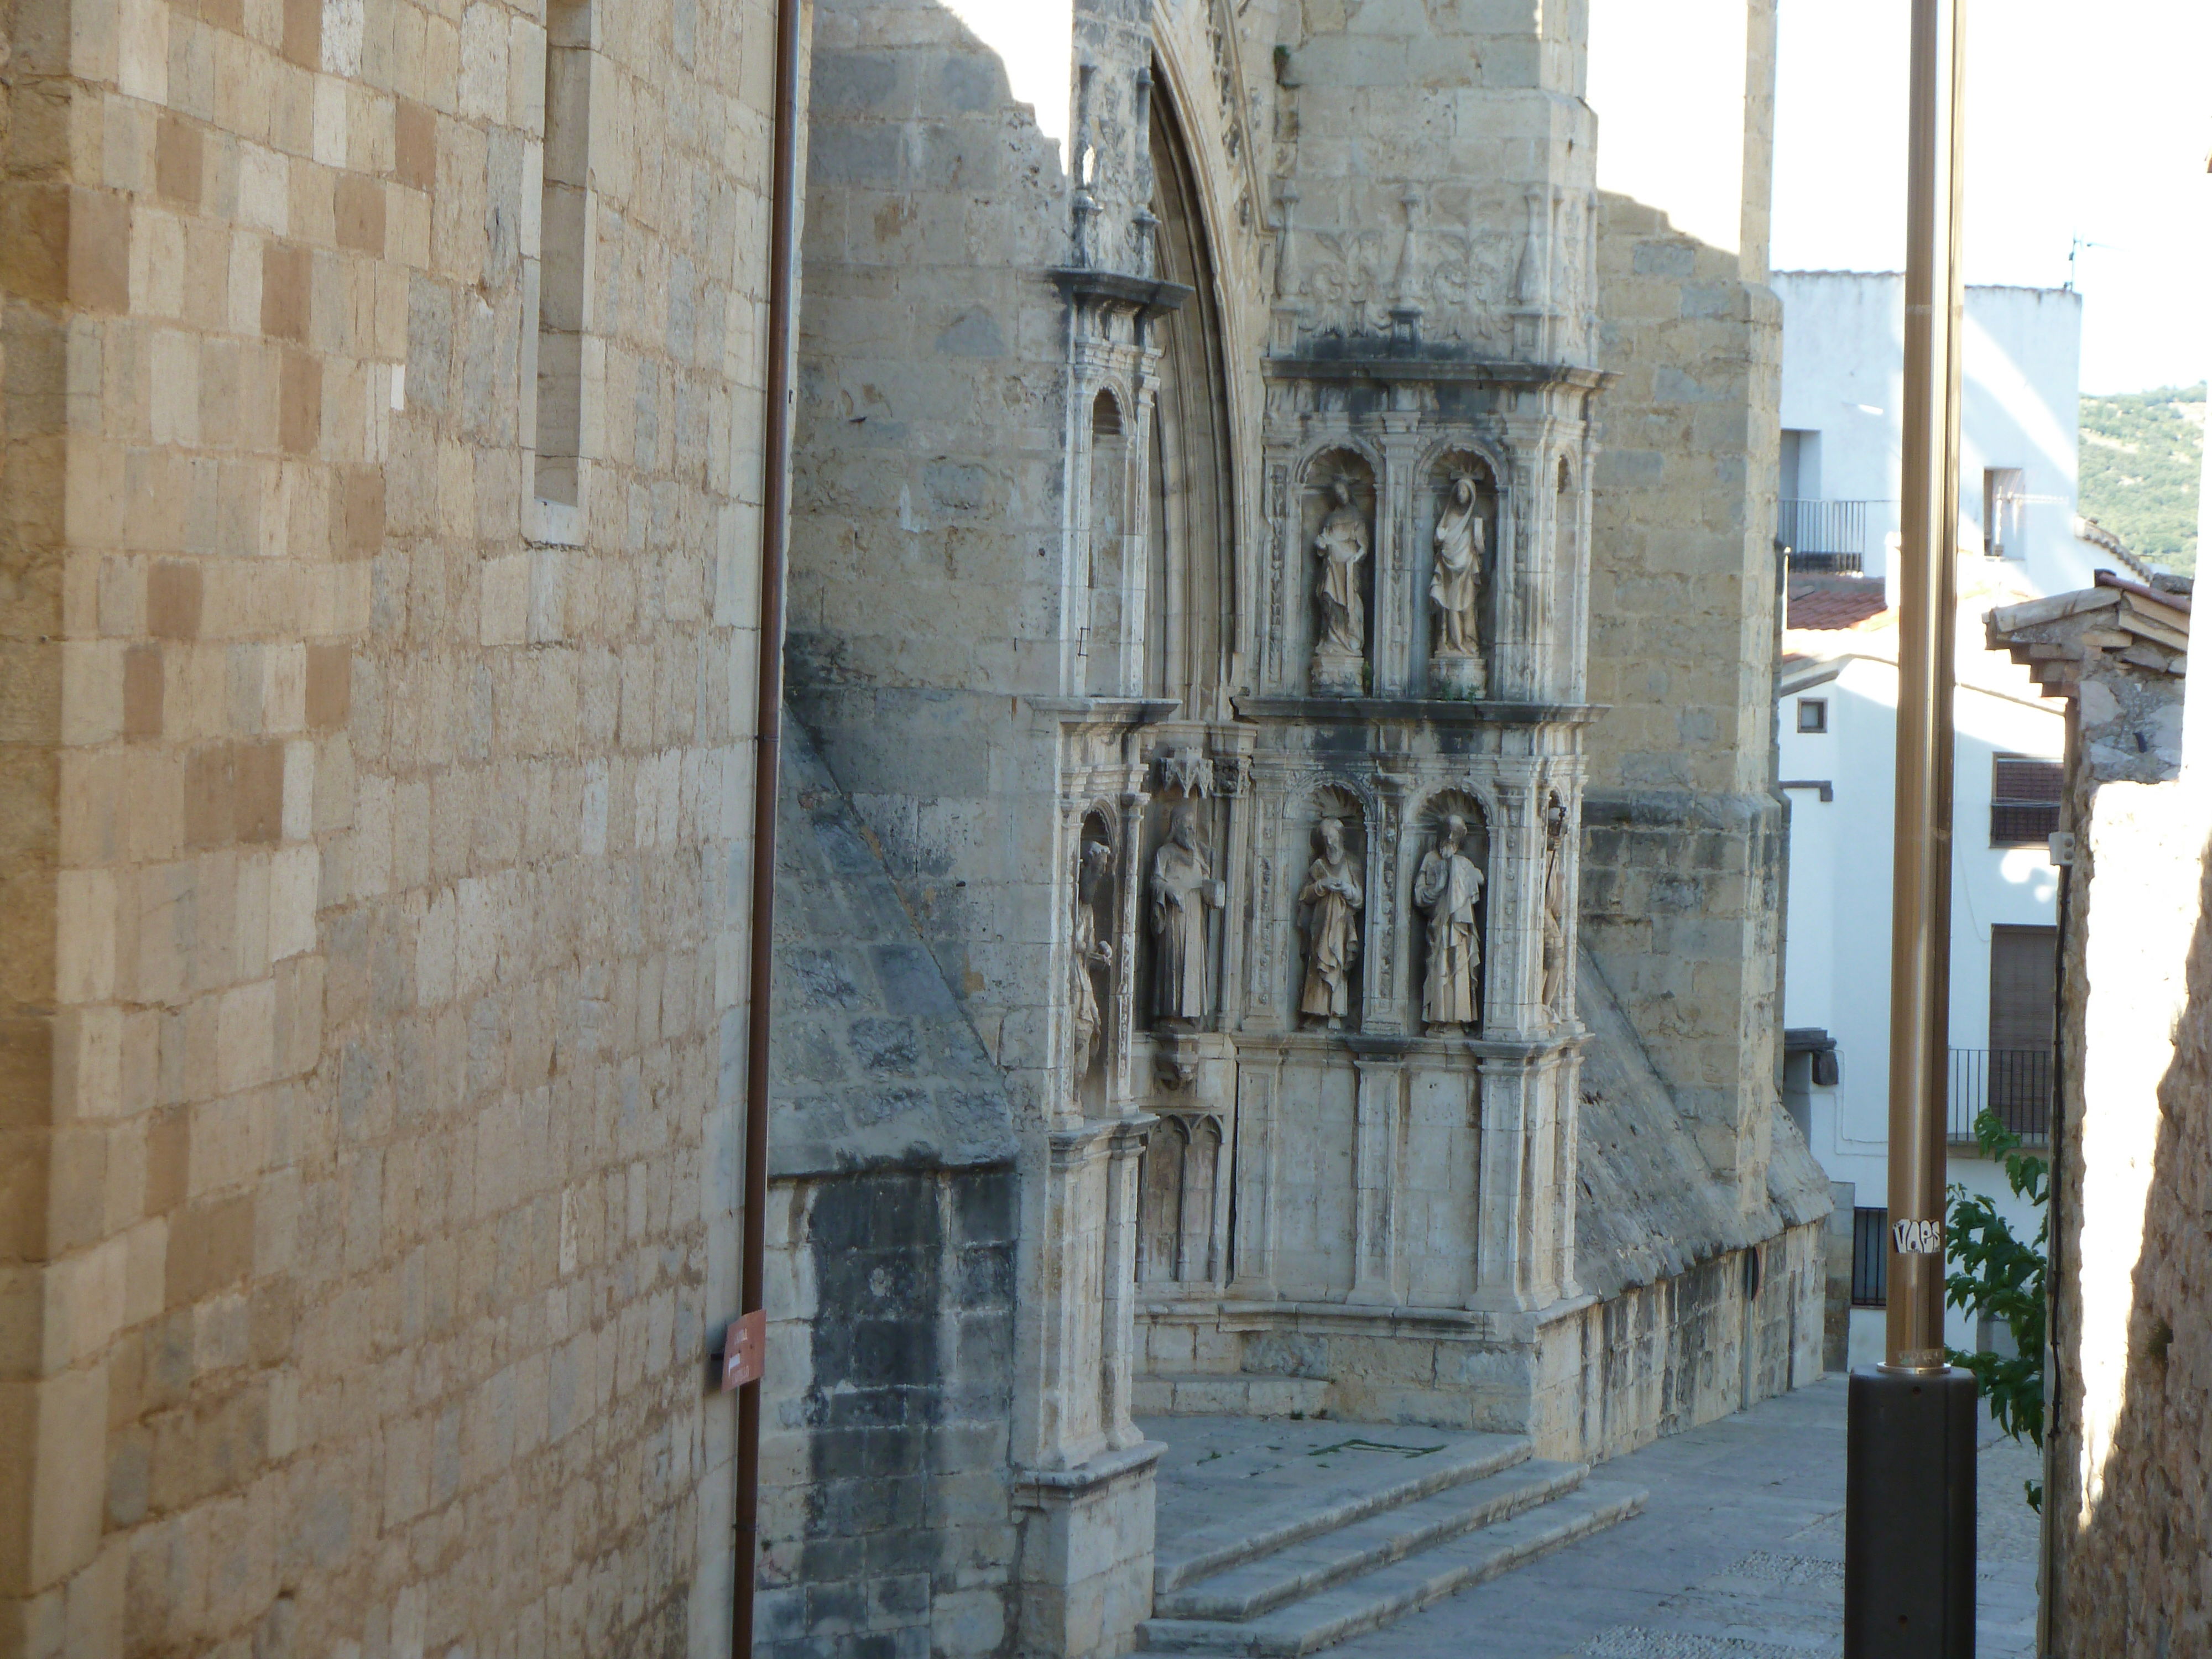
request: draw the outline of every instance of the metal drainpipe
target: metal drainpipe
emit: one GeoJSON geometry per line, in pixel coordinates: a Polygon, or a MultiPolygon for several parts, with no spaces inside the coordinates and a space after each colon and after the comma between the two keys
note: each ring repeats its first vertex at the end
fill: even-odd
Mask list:
{"type": "MultiPolygon", "coordinates": [[[[805,0],[776,0],[775,76],[773,112],[770,238],[759,604],[752,866],[740,1292],[740,1315],[763,1308],[775,854],[782,705],[795,307],[798,88],[805,0]]],[[[732,1651],[733,1659],[748,1659],[753,1644],[762,1382],[755,1379],[738,1389],[732,1651]]]]}

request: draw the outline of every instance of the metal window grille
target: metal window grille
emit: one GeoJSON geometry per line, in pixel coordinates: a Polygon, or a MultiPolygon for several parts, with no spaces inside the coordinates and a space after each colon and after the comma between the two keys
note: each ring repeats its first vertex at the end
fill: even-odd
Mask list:
{"type": "Polygon", "coordinates": [[[1851,1297],[1853,1306],[1887,1307],[1887,1209],[1859,1207],[1854,1209],[1851,1297]]]}
{"type": "Polygon", "coordinates": [[[1998,756],[1994,759],[1990,841],[1992,847],[2034,845],[2045,842],[2059,827],[2060,804],[2063,786],[2063,767],[2057,761],[2015,756],[1998,756]]]}

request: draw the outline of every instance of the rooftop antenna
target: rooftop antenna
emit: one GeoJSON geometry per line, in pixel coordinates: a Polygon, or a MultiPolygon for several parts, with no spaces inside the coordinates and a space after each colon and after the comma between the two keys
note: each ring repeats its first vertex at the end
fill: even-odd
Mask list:
{"type": "Polygon", "coordinates": [[[2065,291],[2077,291],[2076,270],[2079,253],[2086,248],[2095,248],[2115,251],[2113,245],[2095,241],[2076,234],[2072,237],[2069,255],[2069,276],[2065,284],[2065,291]]]}

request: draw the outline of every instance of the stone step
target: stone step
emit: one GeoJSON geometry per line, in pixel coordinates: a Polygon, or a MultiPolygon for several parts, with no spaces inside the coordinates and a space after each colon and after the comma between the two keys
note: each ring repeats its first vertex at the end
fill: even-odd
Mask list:
{"type": "Polygon", "coordinates": [[[1133,1397],[1135,1414],[1164,1416],[1320,1417],[1325,1409],[1329,1385],[1326,1379],[1211,1374],[1140,1376],[1133,1380],[1133,1397]]]}
{"type": "Polygon", "coordinates": [[[1139,1642],[1148,1651],[1172,1654],[1252,1656],[1255,1659],[1295,1659],[1385,1625],[1638,1514],[1646,1499],[1644,1490],[1611,1481],[1585,1481],[1578,1489],[1247,1621],[1157,1617],[1139,1626],[1139,1642]]]}
{"type": "MultiPolygon", "coordinates": [[[[1261,1504],[1244,1505],[1227,1518],[1158,1540],[1155,1557],[1155,1598],[1204,1577],[1448,1489],[1488,1477],[1529,1459],[1528,1441],[1505,1435],[1459,1434],[1431,1455],[1412,1459],[1390,1457],[1332,1474],[1327,1481],[1302,1486],[1292,1493],[1268,1492],[1261,1504]]],[[[1345,1425],[1341,1433],[1357,1435],[1355,1425],[1345,1425]]]]}
{"type": "Polygon", "coordinates": [[[1502,1473],[1452,1486],[1220,1571],[1156,1598],[1155,1617],[1213,1620],[1248,1621],[1282,1606],[1569,1493],[1581,1485],[1588,1471],[1583,1464],[1531,1459],[1502,1473]]]}

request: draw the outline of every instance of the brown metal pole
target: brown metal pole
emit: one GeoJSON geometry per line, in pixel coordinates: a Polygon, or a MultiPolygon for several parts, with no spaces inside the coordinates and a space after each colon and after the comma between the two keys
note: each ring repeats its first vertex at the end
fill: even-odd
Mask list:
{"type": "MultiPolygon", "coordinates": [[[[798,97],[805,0],[777,0],[770,198],[770,232],[756,715],[757,726],[750,930],[740,1314],[763,1308],[776,830],[779,799],[797,272],[796,247],[798,97]]],[[[732,1659],[747,1659],[752,1651],[758,1499],[761,1381],[755,1379],[738,1389],[732,1659]]]]}
{"type": "Polygon", "coordinates": [[[1905,321],[1899,704],[1897,714],[1892,960],[1888,1181],[1890,1234],[1886,1364],[1890,1370],[1930,1370],[1943,1367],[1944,1222],[1951,851],[1952,741],[1962,284],[1960,262],[1961,0],[1914,0],[1905,321]]]}
{"type": "Polygon", "coordinates": [[[1845,1659],[1973,1659],[1975,1632],[1975,1435],[1980,1415],[1972,1373],[1946,1366],[1943,1335],[1956,539],[1963,300],[1960,254],[1963,0],[1912,0],[1904,388],[1889,1088],[1887,1294],[1886,1362],[1850,1377],[1844,1628],[1845,1659]]]}

